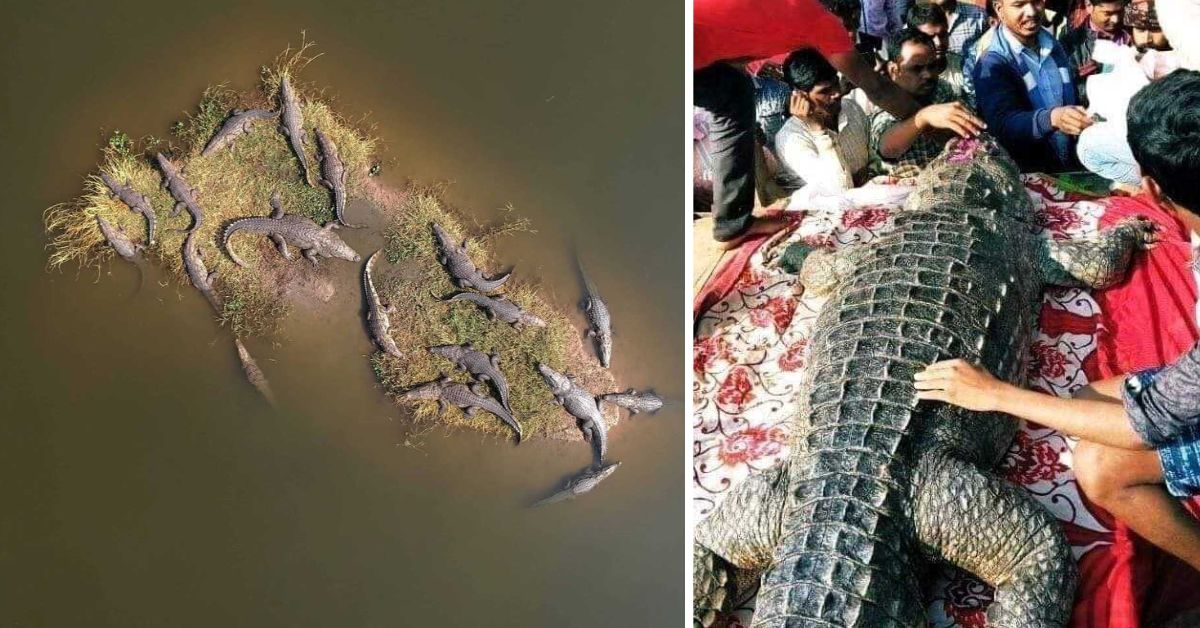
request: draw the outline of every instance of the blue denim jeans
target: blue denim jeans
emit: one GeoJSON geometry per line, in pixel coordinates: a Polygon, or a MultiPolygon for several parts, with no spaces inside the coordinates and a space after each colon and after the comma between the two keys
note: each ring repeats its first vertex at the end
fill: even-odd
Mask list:
{"type": "Polygon", "coordinates": [[[1140,169],[1134,158],[1126,138],[1126,124],[1108,121],[1096,124],[1084,131],[1079,137],[1077,148],[1078,159],[1086,169],[1109,180],[1135,186],[1141,183],[1140,169]]]}

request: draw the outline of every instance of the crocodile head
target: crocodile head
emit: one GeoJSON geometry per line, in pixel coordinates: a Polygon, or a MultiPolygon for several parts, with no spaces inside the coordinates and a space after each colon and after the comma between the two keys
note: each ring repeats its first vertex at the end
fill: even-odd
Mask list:
{"type": "Polygon", "coordinates": [[[541,363],[537,363],[537,369],[544,379],[547,384],[555,395],[563,394],[571,388],[571,382],[566,376],[541,363]]]}
{"type": "Polygon", "coordinates": [[[465,352],[464,346],[456,345],[448,345],[429,346],[428,350],[434,354],[452,361],[457,361],[463,357],[465,352]]]}
{"type": "Polygon", "coordinates": [[[447,383],[446,379],[440,379],[418,385],[403,392],[398,396],[402,400],[408,401],[423,400],[433,400],[440,399],[441,394],[447,383]]]}
{"type": "Polygon", "coordinates": [[[521,323],[527,325],[538,327],[546,327],[546,322],[540,318],[527,312],[521,312],[519,316],[521,323]]]}
{"type": "Polygon", "coordinates": [[[440,247],[445,251],[453,250],[456,244],[447,232],[438,224],[435,222],[431,224],[432,230],[437,240],[440,247]]]}
{"type": "Polygon", "coordinates": [[[320,252],[324,255],[331,257],[353,262],[357,262],[361,260],[359,254],[355,251],[330,229],[324,229],[320,238],[320,252]]]}

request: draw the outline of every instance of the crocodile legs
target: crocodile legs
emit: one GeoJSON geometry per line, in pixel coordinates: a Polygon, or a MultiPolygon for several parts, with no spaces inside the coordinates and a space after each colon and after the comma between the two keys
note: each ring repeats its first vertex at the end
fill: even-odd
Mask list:
{"type": "Polygon", "coordinates": [[[734,567],[698,542],[693,547],[693,624],[695,628],[706,628],[713,625],[717,619],[717,614],[729,611],[728,607],[733,600],[735,580],[733,573],[734,567]]]}
{"type": "Polygon", "coordinates": [[[946,561],[975,574],[996,588],[995,600],[988,612],[988,626],[998,628],[1055,628],[1066,626],[1071,614],[1077,573],[1068,543],[1054,517],[1019,488],[943,451],[930,451],[919,462],[912,502],[916,535],[922,548],[934,558],[946,561]]]}
{"type": "Polygon", "coordinates": [[[1143,218],[1131,217],[1122,220],[1110,228],[1081,237],[1068,240],[1042,241],[1040,265],[1048,284],[1075,287],[1104,288],[1112,285],[1125,277],[1135,251],[1148,248],[1157,240],[1155,223],[1143,218]]]}
{"type": "Polygon", "coordinates": [[[279,235],[271,235],[270,238],[275,244],[282,256],[287,260],[291,261],[291,256],[285,239],[279,235]]]}

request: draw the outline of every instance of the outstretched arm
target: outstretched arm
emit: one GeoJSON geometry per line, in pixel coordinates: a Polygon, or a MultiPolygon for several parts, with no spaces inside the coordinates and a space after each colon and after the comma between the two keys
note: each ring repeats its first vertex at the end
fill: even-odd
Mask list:
{"type": "Polygon", "coordinates": [[[915,100],[892,81],[879,74],[854,50],[828,55],[826,60],[855,85],[862,89],[871,101],[901,120],[911,117],[918,111],[919,105],[915,100]]]}
{"type": "Polygon", "coordinates": [[[1096,396],[1073,398],[1062,398],[1020,388],[997,379],[986,370],[959,359],[934,363],[914,376],[918,399],[940,401],[975,411],[1005,413],[1055,429],[1071,436],[1122,449],[1143,450],[1151,448],[1134,430],[1123,405],[1119,400],[1105,400],[1096,396]]]}

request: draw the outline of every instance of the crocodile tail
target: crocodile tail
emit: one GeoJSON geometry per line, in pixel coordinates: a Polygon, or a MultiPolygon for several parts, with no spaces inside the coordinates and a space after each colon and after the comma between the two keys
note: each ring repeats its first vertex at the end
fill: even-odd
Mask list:
{"type": "Polygon", "coordinates": [[[226,226],[222,233],[222,247],[234,262],[242,267],[249,267],[240,257],[239,258],[229,245],[231,239],[235,232],[243,228],[247,223],[247,219],[240,219],[232,222],[226,226]]]}
{"type": "Polygon", "coordinates": [[[479,280],[475,286],[482,292],[491,292],[496,290],[505,284],[512,274],[512,269],[500,275],[487,280],[481,272],[479,275],[479,280]]]}
{"type": "Polygon", "coordinates": [[[832,399],[814,409],[806,454],[792,468],[791,492],[785,512],[781,537],[759,593],[754,628],[819,625],[901,628],[925,623],[911,545],[910,525],[901,501],[905,494],[898,488],[895,475],[903,473],[895,458],[913,409],[893,402],[855,396],[839,378],[815,382],[811,400],[832,399]]]}
{"type": "Polygon", "coordinates": [[[372,267],[376,258],[383,249],[379,249],[369,257],[365,265],[364,276],[363,280],[364,286],[364,290],[372,301],[372,303],[379,303],[379,296],[373,284],[372,271],[372,267]]]}

